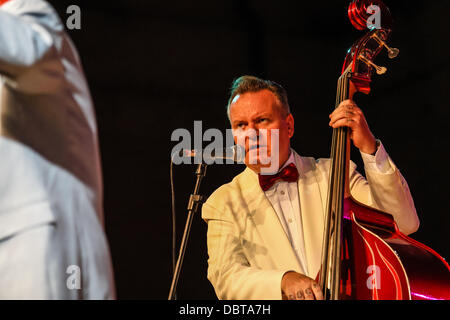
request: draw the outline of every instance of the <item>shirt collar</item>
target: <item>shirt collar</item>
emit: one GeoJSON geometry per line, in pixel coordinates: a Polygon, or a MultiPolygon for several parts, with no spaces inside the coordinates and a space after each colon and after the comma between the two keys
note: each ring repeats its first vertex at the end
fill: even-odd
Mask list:
{"type": "Polygon", "coordinates": [[[295,163],[295,157],[294,153],[292,149],[290,149],[290,153],[289,157],[283,165],[279,170],[278,172],[279,172],[283,169],[288,165],[292,163],[296,164],[295,163]]]}

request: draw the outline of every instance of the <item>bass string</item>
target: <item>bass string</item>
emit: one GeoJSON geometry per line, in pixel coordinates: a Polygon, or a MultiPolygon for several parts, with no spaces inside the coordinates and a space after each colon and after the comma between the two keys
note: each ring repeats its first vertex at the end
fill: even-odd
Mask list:
{"type": "MultiPolygon", "coordinates": [[[[332,210],[329,212],[334,216],[330,217],[333,223],[328,233],[329,239],[331,239],[332,247],[329,256],[332,267],[328,275],[325,283],[330,283],[330,294],[332,299],[339,299],[340,271],[341,245],[341,227],[344,186],[345,188],[346,148],[348,131],[347,127],[341,127],[333,130],[332,154],[333,164],[333,181],[331,190],[332,192],[332,210]]],[[[345,74],[339,78],[336,102],[336,109],[340,103],[346,99],[348,94],[348,82],[345,74]]]]}
{"type": "MultiPolygon", "coordinates": [[[[338,149],[340,137],[339,129],[333,129],[331,151],[331,161],[330,168],[331,172],[330,176],[327,206],[328,206],[327,213],[325,217],[325,227],[323,240],[322,257],[322,269],[320,275],[320,281],[325,294],[326,292],[326,287],[330,286],[331,274],[331,264],[333,260],[332,254],[333,250],[330,250],[330,241],[333,246],[332,238],[334,233],[336,219],[335,215],[336,209],[336,205],[334,195],[336,195],[336,191],[337,185],[336,186],[337,179],[336,175],[339,171],[336,165],[339,163],[338,158],[338,149]]],[[[342,99],[343,87],[343,78],[342,76],[338,79],[335,108],[337,108],[342,99]]]]}
{"type": "MultiPolygon", "coordinates": [[[[337,180],[335,192],[335,202],[336,200],[335,209],[335,216],[334,245],[334,258],[333,262],[334,266],[333,275],[333,292],[332,299],[339,299],[340,285],[340,274],[341,270],[340,266],[341,260],[342,235],[343,203],[343,198],[345,190],[346,161],[347,149],[348,127],[340,127],[338,130],[337,161],[336,165],[337,169],[337,180]]],[[[348,87],[348,83],[346,75],[342,77],[339,103],[345,100],[348,95],[347,89],[348,87]]]]}
{"type": "MultiPolygon", "coordinates": [[[[333,155],[334,160],[333,177],[334,175],[332,193],[332,228],[330,236],[331,238],[331,257],[330,276],[330,298],[335,300],[336,294],[336,283],[338,280],[336,276],[336,262],[338,254],[338,247],[337,238],[339,211],[339,207],[340,167],[341,141],[341,136],[342,136],[340,127],[333,130],[337,131],[336,132],[335,151],[333,155]]],[[[336,106],[337,107],[341,101],[342,97],[342,77],[339,83],[339,87],[336,106]]]]}

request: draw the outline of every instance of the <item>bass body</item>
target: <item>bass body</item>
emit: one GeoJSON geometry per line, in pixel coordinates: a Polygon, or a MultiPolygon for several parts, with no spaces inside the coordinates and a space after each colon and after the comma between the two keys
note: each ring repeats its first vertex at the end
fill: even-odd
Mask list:
{"type": "Polygon", "coordinates": [[[433,250],[425,245],[416,241],[400,232],[392,216],[359,203],[351,197],[346,197],[344,201],[343,238],[341,261],[340,299],[367,300],[450,300],[450,268],[447,262],[433,250]]]}

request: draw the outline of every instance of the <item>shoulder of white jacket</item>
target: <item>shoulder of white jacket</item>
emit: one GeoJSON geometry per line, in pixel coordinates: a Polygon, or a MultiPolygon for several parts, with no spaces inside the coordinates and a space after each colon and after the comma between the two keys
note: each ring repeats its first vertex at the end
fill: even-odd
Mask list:
{"type": "Polygon", "coordinates": [[[2,10],[7,12],[16,16],[29,16],[38,24],[49,30],[56,32],[62,32],[64,28],[63,24],[58,15],[56,11],[51,4],[46,1],[42,0],[11,0],[2,6],[2,10]]]}
{"type": "MultiPolygon", "coordinates": [[[[314,157],[304,156],[300,156],[294,149],[293,151],[295,154],[295,160],[299,167],[298,169],[300,173],[305,173],[305,172],[317,169],[317,164],[320,159],[315,159],[314,157]]],[[[322,159],[325,160],[330,160],[328,159],[322,159]]]]}
{"type": "Polygon", "coordinates": [[[214,201],[213,200],[218,197],[222,197],[225,194],[233,191],[234,190],[238,190],[240,187],[240,182],[244,174],[245,170],[244,171],[235,176],[231,181],[222,185],[215,190],[213,192],[209,197],[207,201],[208,202],[214,201]]]}

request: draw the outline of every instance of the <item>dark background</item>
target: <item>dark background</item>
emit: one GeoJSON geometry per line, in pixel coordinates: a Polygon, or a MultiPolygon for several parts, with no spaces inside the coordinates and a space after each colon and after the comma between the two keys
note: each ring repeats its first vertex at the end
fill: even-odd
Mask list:
{"type": "MultiPolygon", "coordinates": [[[[106,228],[112,254],[119,299],[166,299],[171,281],[171,221],[169,171],[170,151],[177,142],[171,142],[171,133],[178,128],[186,128],[193,134],[193,120],[203,120],[203,130],[217,128],[223,131],[228,127],[225,110],[230,82],[240,75],[251,74],[277,81],[287,89],[291,106],[296,122],[296,133],[291,145],[303,156],[329,157],[331,133],[328,123],[328,115],[334,107],[336,84],[347,49],[363,34],[352,27],[346,13],[348,1],[255,1],[237,0],[205,1],[67,1],[52,1],[63,20],[67,20],[66,8],[71,4],[78,4],[82,12],[81,30],[68,31],[79,50],[95,103],[98,123],[104,176],[106,228]]],[[[370,96],[356,96],[356,101],[363,110],[374,134],[382,140],[388,152],[408,181],[421,221],[421,228],[412,237],[426,244],[445,257],[450,257],[448,229],[450,224],[449,167],[449,113],[450,1],[418,1],[387,1],[397,25],[389,43],[402,51],[396,60],[387,60],[385,51],[378,56],[377,63],[388,67],[388,73],[374,78],[370,96]]],[[[194,220],[178,292],[179,299],[216,299],[215,294],[207,279],[206,226],[198,214],[194,220]]],[[[178,241],[184,228],[186,203],[194,185],[194,165],[175,166],[175,177],[178,241]]],[[[209,166],[201,192],[207,196],[242,170],[242,166],[216,166],[209,166]]],[[[362,171],[362,163],[357,151],[351,156],[362,171]]]]}

